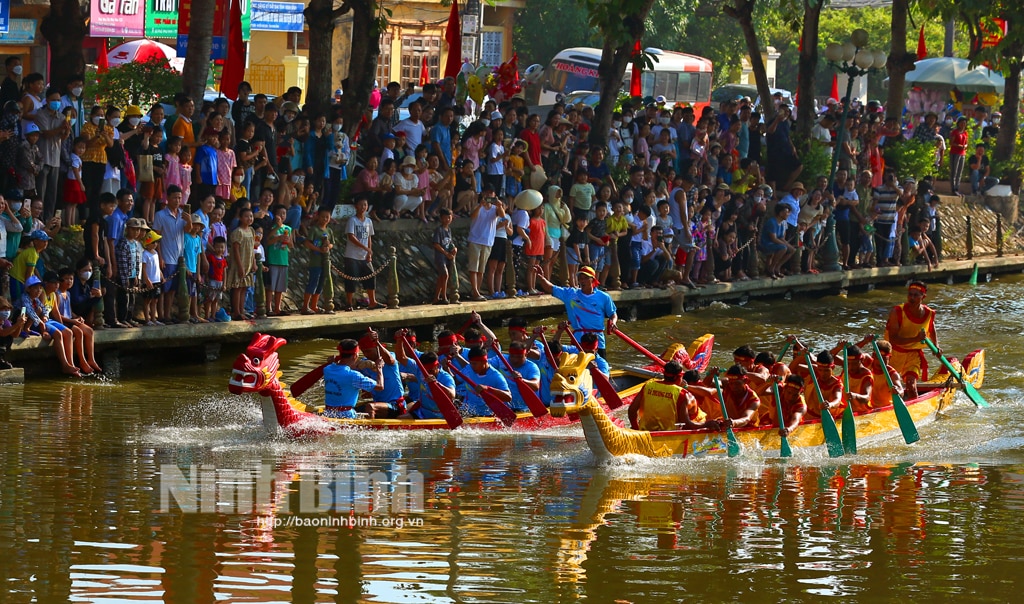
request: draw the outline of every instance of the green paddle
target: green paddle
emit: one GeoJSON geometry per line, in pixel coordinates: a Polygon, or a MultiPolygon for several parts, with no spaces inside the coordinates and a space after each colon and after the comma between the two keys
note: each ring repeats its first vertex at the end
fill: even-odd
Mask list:
{"type": "Polygon", "coordinates": [[[782,348],[776,359],[777,362],[782,362],[783,357],[789,349],[791,345],[791,341],[787,339],[782,348]]]}
{"type": "Polygon", "coordinates": [[[843,356],[843,388],[844,396],[848,398],[842,421],[842,443],[846,454],[853,455],[857,454],[856,427],[854,413],[852,407],[852,397],[850,397],[850,391],[848,371],[848,348],[844,347],[843,356]]]}
{"type": "Polygon", "coordinates": [[[929,338],[925,338],[921,341],[927,345],[940,361],[963,387],[965,392],[970,400],[978,407],[988,407],[990,406],[973,385],[964,379],[962,373],[958,372],[951,364],[945,356],[941,354],[937,346],[929,338]]]}
{"type": "MultiPolygon", "coordinates": [[[[773,378],[772,383],[772,387],[777,409],[778,425],[781,431],[786,426],[783,414],[780,395],[777,382],[773,378]]],[[[787,458],[792,456],[792,450],[787,436],[780,433],[780,457],[787,458]]]]}
{"type": "Polygon", "coordinates": [[[884,374],[892,396],[892,401],[895,413],[902,433],[906,443],[911,444],[919,440],[919,435],[912,417],[901,395],[896,391],[887,367],[876,341],[872,338],[871,342],[875,353],[876,358],[884,374]]]}
{"type": "Polygon", "coordinates": [[[815,373],[813,364],[810,357],[809,351],[805,349],[804,356],[819,401],[821,414],[821,425],[824,436],[825,442],[829,456],[833,458],[843,456],[845,452],[836,424],[827,407],[815,373]]]}
{"type": "MultiPolygon", "coordinates": [[[[731,426],[727,425],[727,438],[728,442],[727,451],[729,457],[734,457],[739,455],[741,451],[740,445],[731,426]]],[[[717,372],[713,376],[714,385],[715,385],[723,416],[723,420],[728,420],[729,418],[717,372]]]]}

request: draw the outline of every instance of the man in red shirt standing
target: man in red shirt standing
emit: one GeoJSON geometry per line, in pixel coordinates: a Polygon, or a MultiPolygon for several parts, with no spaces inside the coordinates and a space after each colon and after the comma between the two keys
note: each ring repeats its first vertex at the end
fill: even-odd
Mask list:
{"type": "Polygon", "coordinates": [[[967,130],[967,125],[968,121],[966,117],[962,116],[957,120],[956,127],[950,134],[949,140],[950,156],[950,174],[952,193],[962,197],[959,190],[962,173],[964,166],[967,146],[969,136],[967,130]]]}

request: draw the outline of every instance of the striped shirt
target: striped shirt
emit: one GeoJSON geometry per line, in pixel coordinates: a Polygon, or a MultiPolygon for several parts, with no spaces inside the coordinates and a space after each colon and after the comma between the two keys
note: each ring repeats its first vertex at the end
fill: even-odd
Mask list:
{"type": "Polygon", "coordinates": [[[898,189],[892,188],[884,185],[873,189],[873,196],[878,214],[877,222],[895,223],[897,219],[898,202],[900,193],[898,189]]]}

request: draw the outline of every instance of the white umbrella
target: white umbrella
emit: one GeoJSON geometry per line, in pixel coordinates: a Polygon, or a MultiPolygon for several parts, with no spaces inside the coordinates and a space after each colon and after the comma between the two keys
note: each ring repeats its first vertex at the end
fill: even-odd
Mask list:
{"type": "Polygon", "coordinates": [[[955,57],[941,57],[921,60],[915,63],[915,69],[906,74],[906,84],[926,88],[956,88],[964,92],[979,93],[990,93],[1003,94],[1005,85],[1004,79],[1002,75],[982,66],[971,69],[969,60],[955,57]]]}
{"type": "Polygon", "coordinates": [[[113,48],[107,54],[109,67],[113,67],[132,62],[144,62],[154,57],[171,60],[176,58],[176,50],[170,46],[148,39],[141,39],[123,43],[113,48]]]}

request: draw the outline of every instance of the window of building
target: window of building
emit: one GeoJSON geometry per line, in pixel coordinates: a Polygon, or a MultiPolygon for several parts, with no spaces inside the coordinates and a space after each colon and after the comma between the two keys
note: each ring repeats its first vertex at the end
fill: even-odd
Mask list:
{"type": "Polygon", "coordinates": [[[385,88],[387,84],[391,79],[391,55],[392,33],[386,32],[380,36],[380,53],[378,57],[376,72],[376,79],[379,84],[381,89],[385,88]]]}
{"type": "Polygon", "coordinates": [[[423,56],[427,57],[428,75],[430,80],[435,81],[439,79],[440,70],[441,38],[437,36],[405,36],[401,38],[402,45],[401,68],[401,83],[403,88],[411,82],[415,84],[419,82],[423,56]]]}

